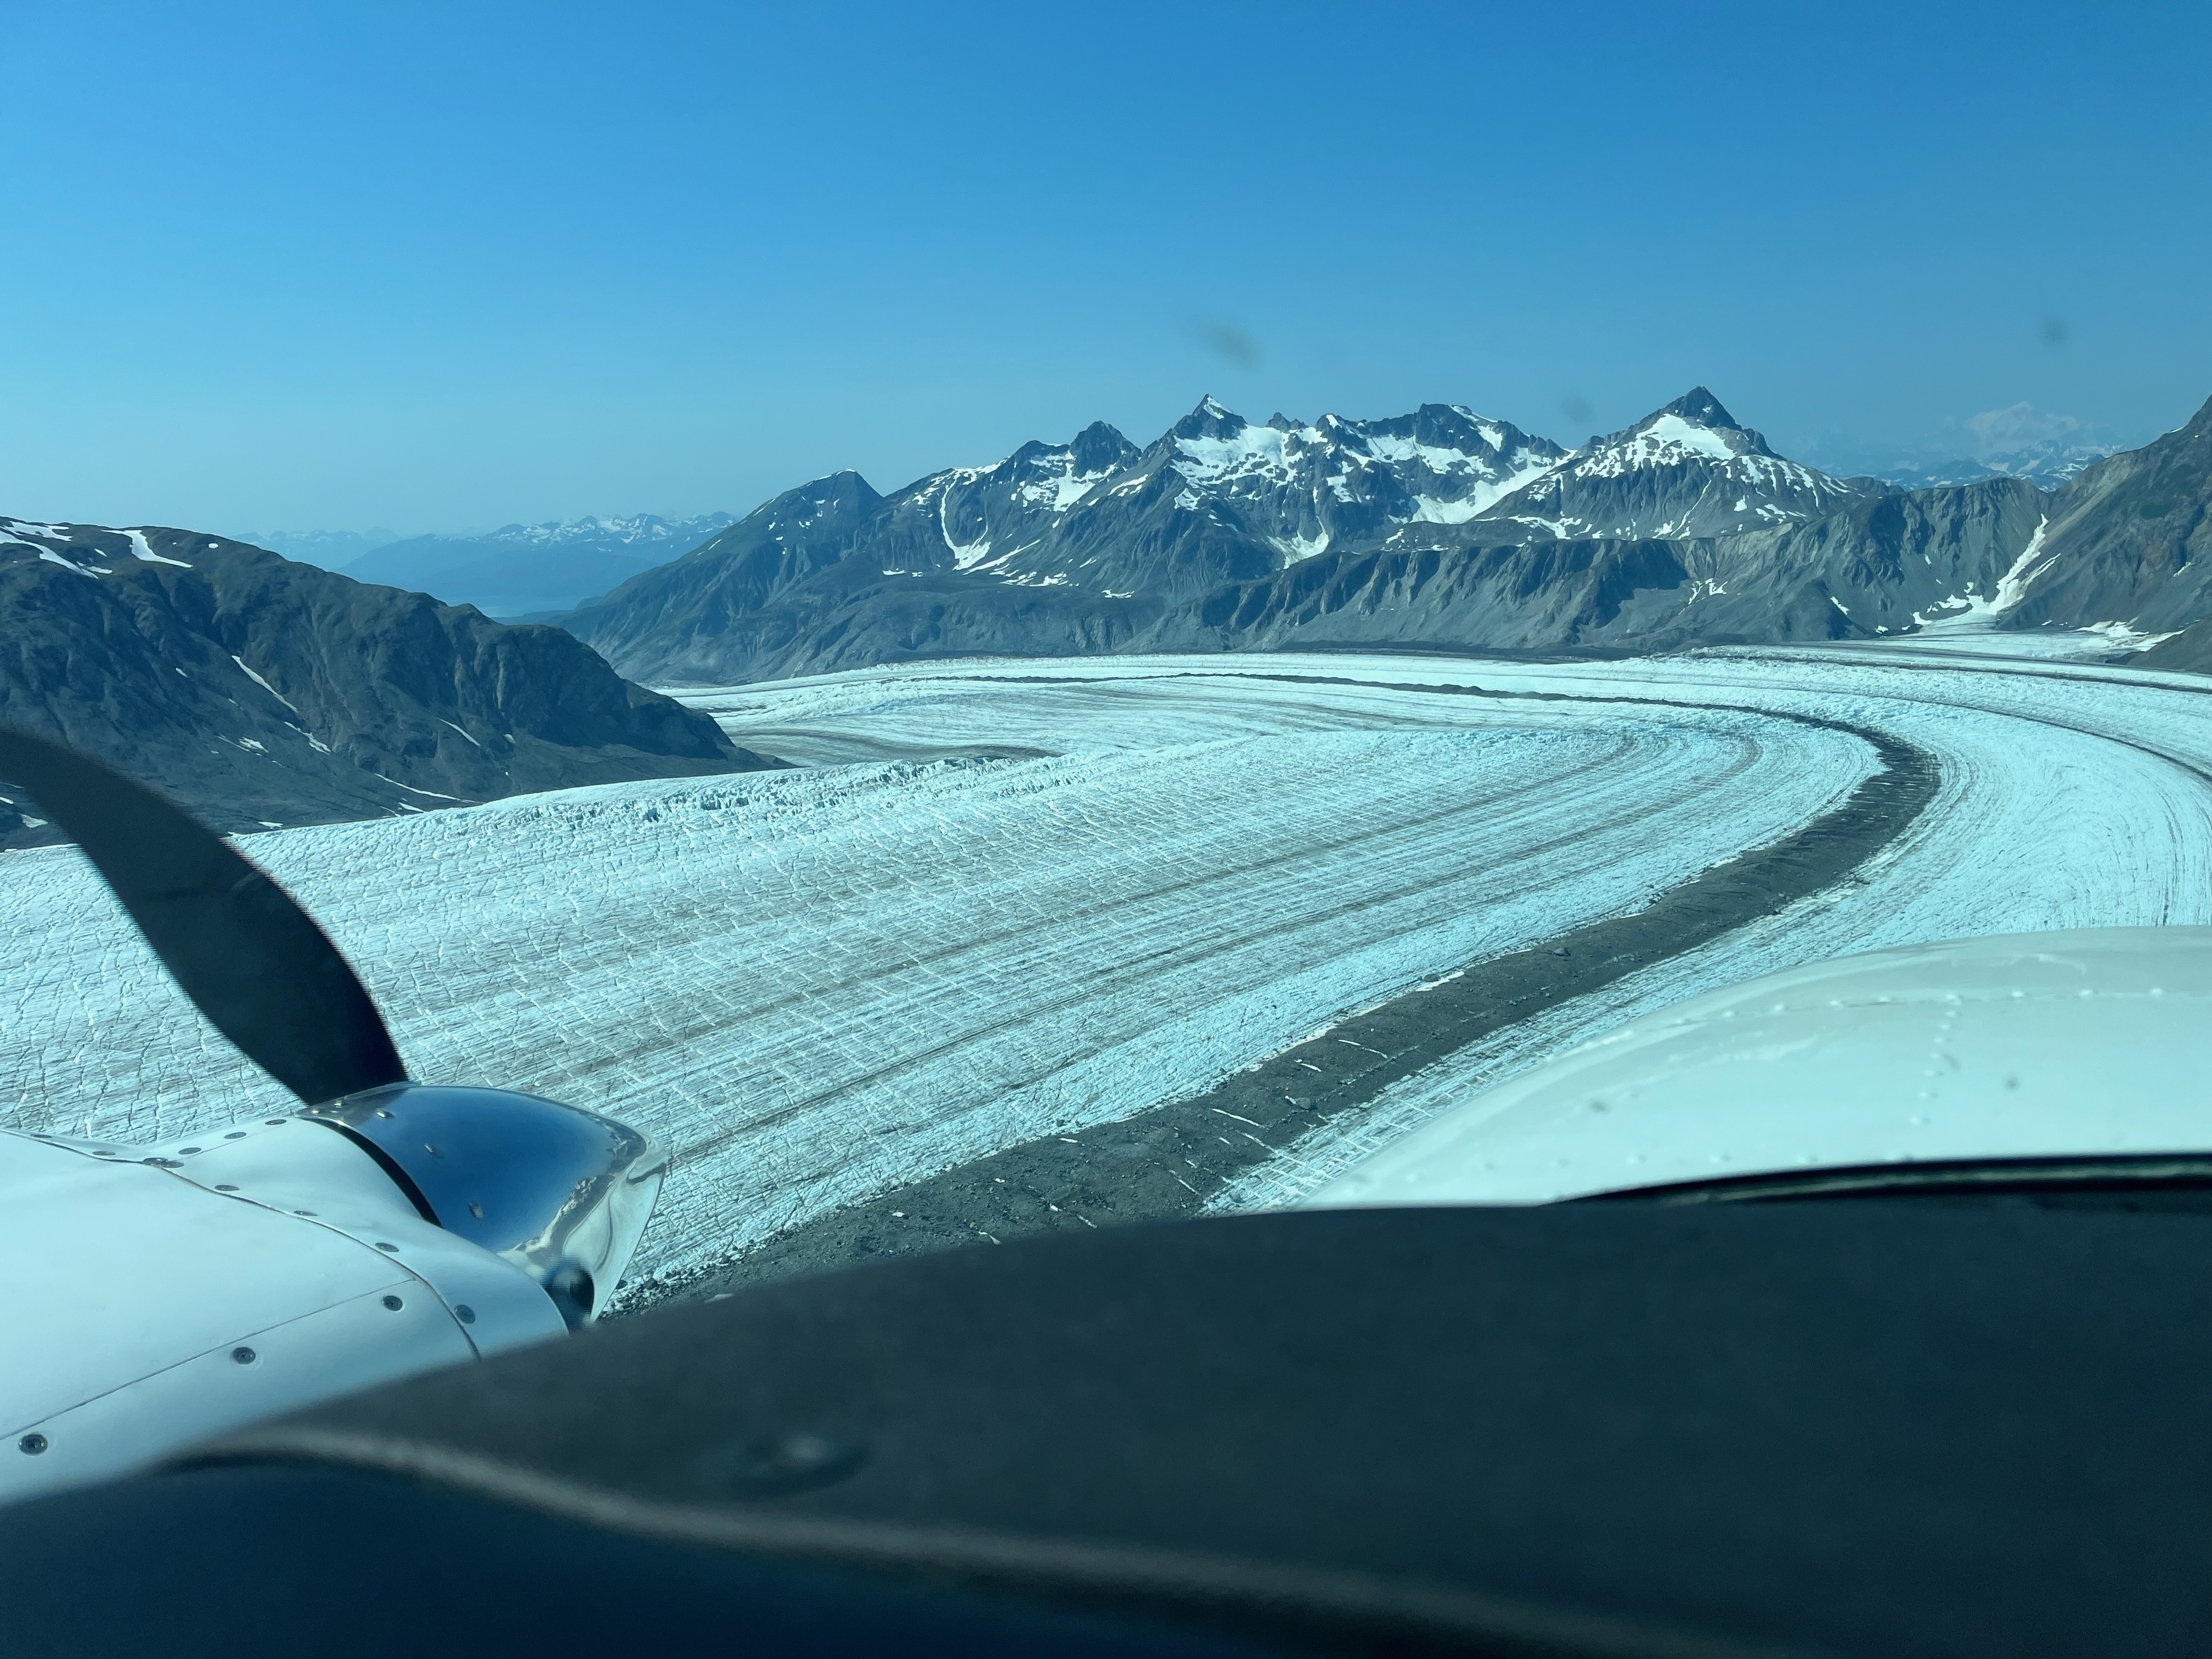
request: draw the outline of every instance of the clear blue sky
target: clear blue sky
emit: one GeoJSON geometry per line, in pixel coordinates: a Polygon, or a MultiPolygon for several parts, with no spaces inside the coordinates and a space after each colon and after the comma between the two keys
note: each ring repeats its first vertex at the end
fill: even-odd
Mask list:
{"type": "Polygon", "coordinates": [[[599,513],[742,511],[799,480],[853,465],[882,489],[1105,417],[1144,442],[1209,391],[1249,415],[1392,414],[1425,400],[1461,402],[1573,443],[1703,382],[1786,449],[1905,446],[2020,400],[2140,441],[2185,419],[2212,391],[2212,7],[1995,5],[1181,3],[1173,5],[256,4],[5,3],[0,18],[8,110],[0,143],[0,514],[224,528],[455,528],[599,513]]]}

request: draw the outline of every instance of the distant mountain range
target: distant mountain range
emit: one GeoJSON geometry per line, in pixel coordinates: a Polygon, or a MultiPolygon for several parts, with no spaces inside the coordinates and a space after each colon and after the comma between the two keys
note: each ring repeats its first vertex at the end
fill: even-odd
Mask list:
{"type": "MultiPolygon", "coordinates": [[[[737,771],[775,763],[732,746],[710,719],[619,678],[602,659],[558,629],[502,627],[472,610],[349,579],[231,539],[167,528],[118,529],[0,520],[0,721],[63,740],[163,787],[224,831],[390,815],[579,784],[737,771]]],[[[0,781],[0,847],[29,846],[54,838],[32,802],[0,781]]]]}
{"type": "MultiPolygon", "coordinates": [[[[730,682],[797,675],[924,656],[1382,643],[1532,650],[1885,636],[1944,627],[2095,626],[2119,649],[2148,646],[2212,612],[2186,572],[2212,471],[2207,413],[2145,449],[2090,463],[2055,491],[2031,468],[1953,486],[1909,488],[1875,477],[1838,478],[1780,456],[1701,386],[1631,426],[1571,451],[1460,406],[1430,405],[1395,420],[1249,422],[1211,398],[1142,449],[1101,423],[1060,447],[1032,442],[993,466],[946,469],[885,496],[848,471],[787,491],[677,561],[645,572],[560,620],[632,678],[653,684],[730,682]]],[[[2161,647],[2158,660],[2194,665],[2193,633],[2161,647]]]]}
{"type": "Polygon", "coordinates": [[[1971,483],[1999,477],[2022,477],[2049,489],[2058,488],[2098,461],[2120,451],[2118,444],[2079,442],[2066,439],[2048,439],[2007,453],[1993,454],[1980,459],[1958,458],[1898,465],[1875,469],[1878,477],[1905,488],[1922,488],[1971,483]]]}
{"type": "Polygon", "coordinates": [[[660,565],[699,545],[733,522],[732,514],[720,513],[675,521],[648,514],[507,526],[477,535],[422,535],[379,546],[344,566],[344,574],[359,580],[429,592],[449,604],[470,604],[494,617],[510,618],[570,609],[644,570],[660,565]]]}
{"type": "Polygon", "coordinates": [[[565,611],[646,569],[661,564],[694,548],[733,522],[732,514],[718,513],[673,521],[650,514],[508,526],[490,532],[402,536],[388,531],[246,532],[236,539],[366,581],[425,592],[449,604],[469,604],[501,620],[565,611]]]}

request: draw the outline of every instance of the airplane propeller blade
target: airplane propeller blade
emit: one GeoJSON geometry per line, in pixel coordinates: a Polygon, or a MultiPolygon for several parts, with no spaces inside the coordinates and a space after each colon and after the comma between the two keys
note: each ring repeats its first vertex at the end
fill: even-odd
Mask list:
{"type": "Polygon", "coordinates": [[[278,1082],[309,1105],[407,1079],[404,1067],[375,1005],[347,962],[308,914],[266,873],[163,795],[65,746],[0,726],[0,775],[21,787],[88,857],[186,995],[216,1028],[278,1082]]]}

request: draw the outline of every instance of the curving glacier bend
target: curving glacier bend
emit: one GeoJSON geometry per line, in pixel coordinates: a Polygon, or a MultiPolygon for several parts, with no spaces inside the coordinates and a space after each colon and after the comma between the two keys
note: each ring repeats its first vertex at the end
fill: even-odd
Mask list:
{"type": "MultiPolygon", "coordinates": [[[[615,1114],[665,1137],[678,1164],[637,1270],[676,1273],[886,1187],[1007,1146],[1189,1096],[1342,1016],[1463,966],[1621,911],[1836,806],[1877,763],[1865,740],[1786,714],[1885,732],[1935,755],[1944,780],[1934,805],[1850,882],[1455,1054],[1237,1185],[1225,1204],[1279,1202],[1452,1101],[1642,1009],[1801,961],[1917,939],[2043,927],[2212,920],[2212,701],[2192,678],[2024,663],[1768,650],[1569,665],[1346,654],[939,663],[685,694],[745,745],[801,761],[808,770],[570,790],[417,817],[256,836],[249,849],[311,906],[365,975],[416,1075],[532,1089],[615,1114]],[[1413,688],[1442,684],[1517,695],[1441,696],[1413,688]]],[[[0,1114],[21,1126],[149,1141],[289,1103],[197,1018],[72,851],[9,854],[0,952],[0,1114]]]]}

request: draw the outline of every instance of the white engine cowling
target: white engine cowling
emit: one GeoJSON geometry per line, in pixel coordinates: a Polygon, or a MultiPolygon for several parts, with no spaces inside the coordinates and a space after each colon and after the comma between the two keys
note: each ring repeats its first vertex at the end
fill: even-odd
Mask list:
{"type": "Polygon", "coordinates": [[[591,1318],[599,1291],[617,1282],[656,1196],[666,1161],[648,1141],[609,1120],[530,1096],[403,1085],[291,1115],[256,1120],[150,1149],[0,1130],[0,1250],[15,1268],[0,1322],[0,1500],[97,1480],[143,1467],[180,1446],[256,1419],[386,1381],[562,1335],[591,1318]],[[349,1122],[356,1116],[386,1130],[402,1126],[426,1146],[408,1168],[406,1144],[380,1145],[349,1122]],[[416,1177],[425,1159],[444,1177],[442,1217],[416,1177]],[[430,1122],[447,1125],[450,1147],[416,1133],[430,1122]]]}
{"type": "Polygon", "coordinates": [[[1891,949],[1810,964],[1665,1007],[1468,1098],[1389,1145],[1308,1197],[1310,1206],[1540,1203],[1632,1189],[1858,1166],[2199,1153],[2212,1146],[2212,927],[2084,929],[1971,939],[1891,949]]]}

